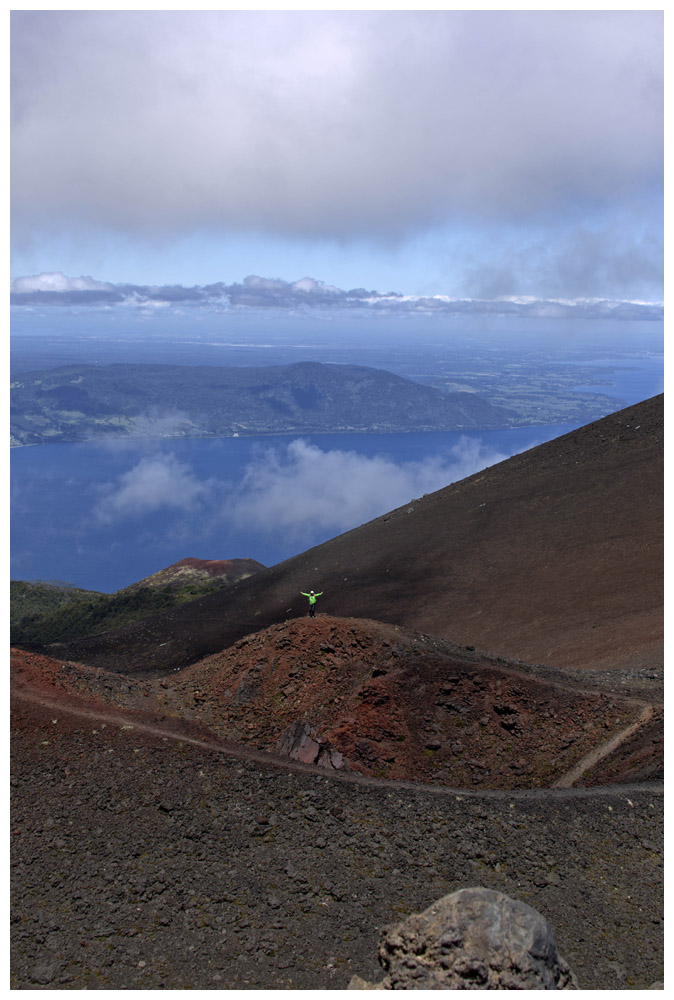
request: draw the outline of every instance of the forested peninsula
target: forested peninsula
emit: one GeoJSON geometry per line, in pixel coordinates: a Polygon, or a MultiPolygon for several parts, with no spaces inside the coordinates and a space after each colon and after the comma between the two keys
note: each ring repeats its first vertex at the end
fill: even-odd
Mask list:
{"type": "Polygon", "coordinates": [[[191,366],[148,364],[75,365],[17,374],[11,384],[11,442],[12,446],[88,440],[112,435],[138,437],[211,437],[299,433],[373,433],[483,429],[501,429],[518,423],[515,412],[492,404],[473,392],[444,392],[379,369],[360,366],[303,362],[290,365],[262,367],[191,366]]]}

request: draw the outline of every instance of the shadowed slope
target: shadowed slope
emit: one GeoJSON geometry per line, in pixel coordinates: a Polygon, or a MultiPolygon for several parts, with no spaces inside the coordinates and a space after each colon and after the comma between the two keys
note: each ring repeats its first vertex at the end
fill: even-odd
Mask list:
{"type": "Polygon", "coordinates": [[[663,396],[658,396],[595,422],[409,504],[220,592],[117,632],[50,647],[51,655],[129,672],[170,671],[230,645],[244,635],[306,612],[301,590],[323,590],[319,611],[346,617],[365,617],[418,629],[519,660],[571,667],[648,667],[662,663],[662,642],[663,396]]]}

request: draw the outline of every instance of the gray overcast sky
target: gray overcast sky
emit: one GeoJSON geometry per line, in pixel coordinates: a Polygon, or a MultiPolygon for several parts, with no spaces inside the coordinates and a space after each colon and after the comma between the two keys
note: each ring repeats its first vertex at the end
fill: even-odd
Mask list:
{"type": "Polygon", "coordinates": [[[308,274],[343,288],[362,286],[413,294],[583,296],[653,299],[662,296],[663,15],[661,11],[192,12],[180,11],[19,11],[12,14],[12,196],[15,276],[50,271],[94,275],[103,281],[200,283],[240,281],[249,272],[292,281],[308,274]]]}

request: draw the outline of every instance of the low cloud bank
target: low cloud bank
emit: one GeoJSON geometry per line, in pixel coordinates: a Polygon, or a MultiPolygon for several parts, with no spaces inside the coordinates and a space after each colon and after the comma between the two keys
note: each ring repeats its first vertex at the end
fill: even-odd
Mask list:
{"type": "Polygon", "coordinates": [[[325,451],[301,439],[295,440],[284,449],[268,449],[249,465],[240,486],[232,498],[225,517],[236,525],[270,533],[280,531],[298,541],[305,537],[309,545],[316,534],[341,533],[402,505],[415,498],[434,491],[508,457],[484,446],[479,441],[463,438],[446,456],[434,456],[417,462],[397,463],[383,456],[367,457],[352,451],[334,450],[325,451]]]}
{"type": "Polygon", "coordinates": [[[343,312],[370,312],[398,314],[463,314],[544,318],[603,318],[637,320],[661,320],[664,314],[663,303],[603,298],[540,298],[529,296],[503,296],[491,298],[454,298],[446,295],[410,296],[394,292],[383,293],[362,288],[344,290],[309,277],[292,282],[249,275],[240,283],[227,284],[223,282],[200,286],[111,284],[88,276],[70,277],[58,272],[15,278],[11,284],[10,302],[16,306],[55,306],[153,309],[175,307],[216,311],[274,309],[286,311],[314,309],[343,312]]]}
{"type": "Polygon", "coordinates": [[[250,535],[272,536],[279,533],[299,550],[355,527],[427,493],[433,492],[509,457],[466,436],[444,454],[408,462],[398,462],[383,456],[370,457],[340,449],[324,450],[300,438],[282,447],[262,448],[248,464],[239,482],[199,477],[192,467],[168,452],[142,457],[135,465],[102,488],[102,495],[93,511],[98,522],[107,526],[161,512],[180,514],[178,527],[183,538],[197,537],[207,525],[209,532],[218,525],[250,535]]]}
{"type": "Polygon", "coordinates": [[[95,508],[97,519],[105,525],[127,518],[135,518],[168,509],[185,512],[194,511],[212,496],[214,484],[212,480],[199,480],[190,467],[176,459],[174,455],[159,455],[143,458],[131,469],[120,476],[116,484],[106,484],[103,496],[95,508]]]}

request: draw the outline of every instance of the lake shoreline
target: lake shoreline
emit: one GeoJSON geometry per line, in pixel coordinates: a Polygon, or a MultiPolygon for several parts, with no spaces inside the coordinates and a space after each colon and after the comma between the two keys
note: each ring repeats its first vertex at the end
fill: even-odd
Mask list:
{"type": "MultiPolygon", "coordinates": [[[[18,449],[34,447],[50,447],[56,445],[104,445],[111,442],[120,443],[143,443],[167,441],[208,441],[261,438],[360,436],[372,435],[385,436],[407,435],[505,433],[512,431],[550,427],[567,426],[564,422],[554,422],[543,424],[530,422],[514,424],[506,427],[458,427],[450,430],[436,429],[402,429],[384,430],[369,428],[363,429],[301,430],[240,432],[228,434],[174,434],[150,435],[106,435],[77,439],[62,439],[37,442],[10,442],[10,449],[18,449]]],[[[582,422],[576,420],[567,422],[569,427],[583,426],[582,422]]],[[[591,423],[602,416],[586,422],[591,423]]]]}

